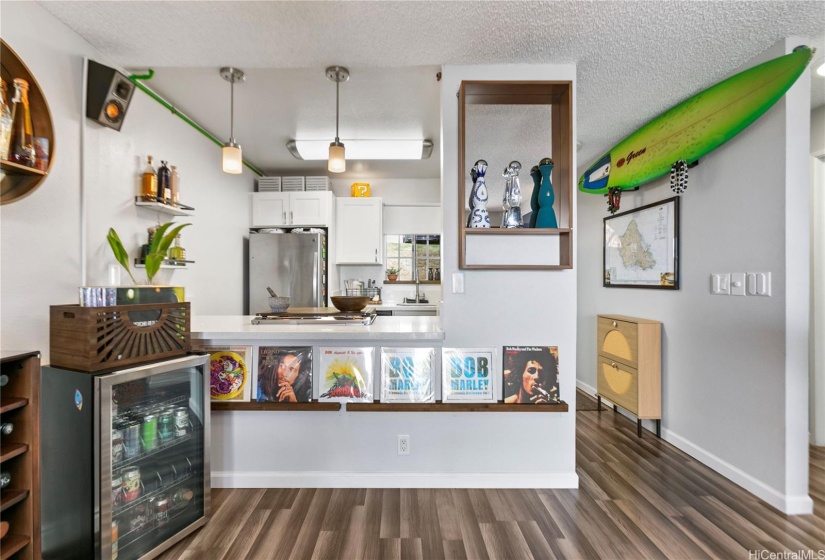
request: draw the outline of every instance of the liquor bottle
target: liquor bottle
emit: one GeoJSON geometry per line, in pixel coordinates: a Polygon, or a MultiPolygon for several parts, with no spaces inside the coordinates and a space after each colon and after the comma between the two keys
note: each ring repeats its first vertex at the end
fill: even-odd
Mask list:
{"type": "Polygon", "coordinates": [[[169,259],[173,261],[182,261],[186,259],[185,249],[181,245],[181,236],[182,235],[178,234],[175,239],[175,245],[169,249],[169,259]]]}
{"type": "Polygon", "coordinates": [[[9,161],[30,167],[34,167],[36,162],[35,152],[33,142],[33,130],[28,98],[28,82],[22,79],[14,79],[15,93],[13,115],[13,123],[9,151],[9,161]]]}
{"type": "Polygon", "coordinates": [[[171,195],[171,203],[176,206],[179,201],[180,176],[178,172],[176,166],[171,166],[171,181],[170,185],[171,195]]]}
{"type": "Polygon", "coordinates": [[[0,159],[4,160],[8,160],[9,143],[10,139],[13,121],[11,110],[7,102],[7,86],[5,81],[0,78],[0,159]]]}
{"type": "Polygon", "coordinates": [[[10,435],[13,431],[13,424],[10,422],[2,422],[4,423],[0,423],[0,434],[1,434],[5,436],[10,435]]]}
{"type": "Polygon", "coordinates": [[[9,472],[5,471],[3,471],[0,475],[0,490],[9,486],[11,482],[11,477],[9,472]]]}
{"type": "Polygon", "coordinates": [[[167,165],[167,162],[162,160],[157,175],[157,189],[158,195],[166,204],[165,196],[167,189],[171,189],[171,172],[167,165]]]}
{"type": "Polygon", "coordinates": [[[147,165],[142,175],[142,181],[141,194],[145,200],[154,201],[157,196],[157,175],[152,165],[152,157],[150,154],[147,158],[147,165]]]}

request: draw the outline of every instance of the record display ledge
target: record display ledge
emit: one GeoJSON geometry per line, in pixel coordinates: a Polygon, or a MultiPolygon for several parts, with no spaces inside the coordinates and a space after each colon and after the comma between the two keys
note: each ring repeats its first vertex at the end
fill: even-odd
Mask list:
{"type": "MultiPolygon", "coordinates": [[[[345,403],[347,412],[486,412],[549,413],[568,412],[569,408],[567,403],[563,401],[559,403],[540,405],[507,404],[500,401],[495,403],[444,403],[440,401],[433,403],[384,403],[376,402],[357,402],[345,403]]],[[[249,410],[262,411],[337,411],[342,410],[342,403],[336,402],[317,402],[319,401],[291,403],[253,401],[249,402],[221,402],[211,401],[211,411],[249,410]]]]}

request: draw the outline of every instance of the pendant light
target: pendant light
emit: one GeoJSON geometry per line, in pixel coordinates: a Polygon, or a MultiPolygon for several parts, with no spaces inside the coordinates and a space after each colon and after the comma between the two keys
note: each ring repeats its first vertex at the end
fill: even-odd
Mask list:
{"type": "Polygon", "coordinates": [[[222,170],[227,173],[234,174],[241,174],[243,166],[242,153],[241,147],[236,141],[234,137],[234,83],[245,81],[245,76],[242,70],[231,67],[224,67],[220,69],[220,76],[231,84],[230,134],[229,141],[225,143],[222,149],[222,170]]]}
{"type": "Polygon", "coordinates": [[[330,80],[336,82],[336,132],[334,142],[330,143],[329,147],[328,170],[335,173],[340,173],[346,171],[345,146],[340,141],[338,133],[339,113],[339,84],[349,79],[349,72],[347,68],[336,66],[331,66],[326,69],[326,77],[330,80]]]}

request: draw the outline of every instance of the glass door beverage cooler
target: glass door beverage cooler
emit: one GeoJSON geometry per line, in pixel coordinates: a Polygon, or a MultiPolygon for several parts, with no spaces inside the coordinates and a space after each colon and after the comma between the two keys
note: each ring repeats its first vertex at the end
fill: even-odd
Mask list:
{"type": "Polygon", "coordinates": [[[154,557],[206,523],[210,513],[209,398],[208,355],[192,355],[99,375],[49,367],[42,367],[41,411],[42,553],[43,559],[126,560],[154,557]]]}

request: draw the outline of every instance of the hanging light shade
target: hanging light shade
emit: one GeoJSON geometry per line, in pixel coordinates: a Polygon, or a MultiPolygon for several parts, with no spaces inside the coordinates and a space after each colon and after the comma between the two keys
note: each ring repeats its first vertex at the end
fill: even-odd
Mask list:
{"type": "Polygon", "coordinates": [[[221,77],[231,84],[230,126],[230,136],[229,141],[225,143],[222,149],[222,170],[227,173],[234,174],[241,174],[243,167],[242,151],[241,147],[236,141],[234,137],[234,83],[240,81],[245,81],[245,75],[241,70],[230,67],[225,67],[220,70],[221,77]]]}
{"type": "Polygon", "coordinates": [[[339,87],[340,83],[349,80],[349,71],[345,67],[333,66],[327,68],[325,73],[328,79],[336,83],[336,129],[335,140],[329,145],[328,169],[330,172],[339,173],[346,171],[345,145],[340,140],[338,133],[339,115],[339,87]]]}

